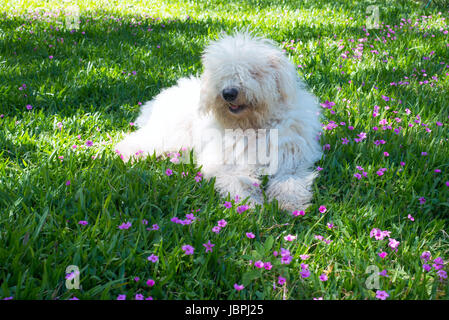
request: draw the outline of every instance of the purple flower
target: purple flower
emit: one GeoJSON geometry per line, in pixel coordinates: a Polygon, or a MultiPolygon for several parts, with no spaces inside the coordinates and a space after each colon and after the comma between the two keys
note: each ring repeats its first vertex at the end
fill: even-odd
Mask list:
{"type": "Polygon", "coordinates": [[[125,229],[129,229],[131,226],[132,225],[131,222],[126,222],[128,223],[123,223],[117,227],[122,230],[125,229]]]}
{"type": "Polygon", "coordinates": [[[126,300],[126,295],[121,294],[120,296],[119,294],[116,300],[126,300]]]}
{"type": "Polygon", "coordinates": [[[234,285],[234,288],[236,291],[240,291],[244,289],[244,286],[242,285],[238,285],[236,282],[234,285]]]}
{"type": "Polygon", "coordinates": [[[144,296],[141,294],[136,294],[135,296],[135,300],[144,300],[144,296]]]}
{"type": "Polygon", "coordinates": [[[88,148],[89,147],[93,146],[93,142],[91,140],[87,140],[85,144],[88,148]]]}
{"type": "Polygon", "coordinates": [[[88,222],[84,220],[82,220],[78,222],[78,224],[83,225],[84,225],[84,226],[88,224],[88,222]]]}
{"type": "Polygon", "coordinates": [[[27,111],[28,110],[32,110],[33,106],[29,104],[27,105],[26,106],[27,111]]]}
{"type": "Polygon", "coordinates": [[[214,248],[215,244],[212,244],[209,239],[208,243],[203,244],[203,245],[206,249],[206,253],[208,252],[212,252],[213,250],[213,246],[214,248]]]}
{"type": "Polygon", "coordinates": [[[437,272],[438,276],[439,274],[440,280],[447,279],[447,272],[444,270],[440,270],[438,271],[437,272]]]}
{"type": "Polygon", "coordinates": [[[320,281],[323,281],[324,282],[328,280],[328,276],[324,273],[319,276],[320,281]]]}
{"type": "Polygon", "coordinates": [[[218,224],[218,226],[222,228],[226,226],[227,224],[226,220],[222,219],[223,220],[219,220],[217,224],[218,224]]]}
{"type": "Polygon", "coordinates": [[[272,268],[272,264],[269,262],[265,262],[263,266],[266,270],[271,270],[272,268]]]}
{"type": "Polygon", "coordinates": [[[246,232],[246,236],[250,239],[254,239],[255,237],[255,236],[252,232],[248,232],[247,234],[246,232]]]}
{"type": "Polygon", "coordinates": [[[423,264],[423,269],[428,272],[432,269],[432,266],[428,264],[423,264]]]}
{"type": "Polygon", "coordinates": [[[155,283],[156,282],[152,279],[148,279],[146,283],[148,286],[153,287],[155,283]]]}
{"type": "Polygon", "coordinates": [[[298,211],[296,210],[292,212],[292,215],[295,216],[295,217],[300,215],[303,216],[305,215],[305,212],[302,210],[298,211]]]}
{"type": "Polygon", "coordinates": [[[167,169],[165,172],[165,173],[167,176],[171,176],[173,173],[174,172],[170,169],[167,169]]]}
{"type": "Polygon", "coordinates": [[[431,253],[429,251],[425,251],[421,254],[420,258],[426,262],[430,260],[431,256],[431,253]]]}
{"type": "Polygon", "coordinates": [[[230,208],[232,208],[232,203],[228,201],[225,201],[224,205],[223,203],[224,207],[225,207],[229,209],[230,208]]]}
{"type": "Polygon", "coordinates": [[[159,257],[153,254],[151,254],[147,259],[152,262],[155,263],[159,260],[159,257]]]}
{"type": "Polygon", "coordinates": [[[388,246],[393,250],[397,250],[398,245],[399,247],[400,242],[392,238],[389,238],[389,242],[388,246]]]}
{"type": "Polygon", "coordinates": [[[284,237],[285,242],[286,241],[290,241],[288,242],[294,241],[297,237],[298,236],[294,236],[290,234],[288,234],[288,235],[284,237]]]}
{"type": "Polygon", "coordinates": [[[192,255],[194,252],[194,247],[193,247],[189,245],[185,245],[181,247],[183,248],[182,249],[186,255],[192,255]]]}
{"type": "Polygon", "coordinates": [[[264,263],[260,260],[258,262],[257,260],[254,264],[256,268],[262,268],[264,267],[264,263]]]}
{"type": "Polygon", "coordinates": [[[249,206],[247,205],[241,205],[243,206],[239,206],[237,209],[237,212],[240,214],[248,210],[249,208],[249,206]]]}
{"type": "Polygon", "coordinates": [[[286,265],[290,264],[293,259],[293,257],[289,255],[285,255],[281,257],[281,264],[288,264],[286,265]]]}
{"type": "Polygon", "coordinates": [[[278,278],[278,284],[280,285],[284,285],[286,282],[286,278],[284,278],[280,276],[278,278]]]}
{"type": "Polygon", "coordinates": [[[387,272],[387,271],[385,268],[383,271],[379,272],[380,277],[381,276],[388,277],[387,272]]]}
{"type": "Polygon", "coordinates": [[[377,290],[376,293],[376,298],[381,299],[379,300],[384,300],[389,297],[389,294],[385,291],[377,290]]]}
{"type": "Polygon", "coordinates": [[[307,269],[302,269],[300,272],[301,277],[304,278],[308,278],[310,275],[311,274],[309,270],[307,269]]]}

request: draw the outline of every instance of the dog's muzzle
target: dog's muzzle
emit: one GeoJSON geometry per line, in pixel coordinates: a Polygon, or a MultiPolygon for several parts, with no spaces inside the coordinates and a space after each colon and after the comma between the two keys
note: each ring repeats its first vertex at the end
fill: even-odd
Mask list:
{"type": "Polygon", "coordinates": [[[223,99],[228,102],[230,102],[234,101],[237,97],[239,92],[238,91],[236,88],[225,88],[222,92],[223,99]]]}
{"type": "Polygon", "coordinates": [[[239,113],[245,109],[247,105],[238,105],[233,103],[237,98],[239,93],[238,89],[233,87],[229,88],[225,88],[222,92],[222,96],[225,101],[228,102],[229,105],[228,105],[230,112],[235,114],[239,113]]]}

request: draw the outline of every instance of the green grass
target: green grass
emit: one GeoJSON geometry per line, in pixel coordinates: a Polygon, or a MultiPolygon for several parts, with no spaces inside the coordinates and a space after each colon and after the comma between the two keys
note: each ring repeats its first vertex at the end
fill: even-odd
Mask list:
{"type": "Polygon", "coordinates": [[[441,280],[435,269],[425,272],[419,255],[429,250],[433,258],[449,259],[449,185],[448,132],[449,44],[448,9],[413,1],[378,1],[382,27],[365,31],[368,1],[128,1],[126,5],[103,5],[98,1],[79,1],[81,12],[80,29],[73,32],[64,29],[62,14],[53,10],[63,5],[37,1],[25,1],[13,11],[14,1],[7,1],[0,14],[0,133],[0,298],[29,299],[115,299],[122,293],[132,300],[136,294],[162,299],[376,299],[376,288],[368,286],[374,270],[387,270],[388,277],[379,277],[379,290],[387,291],[390,299],[449,299],[448,279],[441,280]],[[294,217],[271,203],[237,214],[238,203],[228,210],[213,189],[213,181],[194,181],[199,167],[150,158],[131,164],[124,164],[112,149],[125,133],[134,130],[129,124],[137,116],[140,102],[147,101],[181,77],[202,72],[200,56],[204,46],[221,32],[247,28],[279,43],[298,66],[298,73],[322,102],[333,101],[335,114],[323,108],[325,125],[333,121],[339,126],[323,133],[322,144],[331,146],[317,166],[324,168],[315,183],[314,201],[304,216],[294,217]],[[65,285],[66,268],[71,264],[80,267],[80,290],[68,290],[65,285]],[[369,235],[373,228],[392,231],[390,237],[401,242],[396,253],[388,247],[388,239],[377,241],[369,235]],[[286,266],[272,253],[283,248],[289,249],[294,260],[286,266]],[[190,226],[170,222],[174,215],[182,219],[193,210],[197,219],[190,226]],[[45,4],[56,16],[30,14],[28,10],[45,4]],[[254,261],[272,262],[272,270],[256,269],[254,261]],[[222,218],[229,223],[217,234],[210,231],[222,218]],[[363,42],[364,50],[360,59],[353,58],[353,48],[363,42]],[[301,263],[308,263],[311,277],[301,278],[301,263]],[[181,248],[188,243],[196,249],[193,255],[185,256],[181,248]],[[368,177],[356,179],[357,166],[362,166],[368,177]],[[206,253],[203,244],[210,240],[215,245],[212,253],[206,253]],[[381,119],[387,119],[393,130],[382,130],[381,119]],[[133,225],[125,231],[117,227],[128,220],[133,225]],[[368,137],[357,144],[354,140],[363,131],[368,137]],[[293,243],[283,240],[289,233],[298,237],[293,243]],[[160,258],[155,264],[146,259],[153,253],[160,258]],[[332,241],[329,245],[315,238],[317,234],[332,241]],[[276,284],[280,275],[288,280],[284,286],[276,284]],[[328,282],[319,281],[320,274],[328,272],[328,282]],[[244,284],[245,290],[235,291],[234,283],[244,284]],[[379,105],[379,117],[372,116],[374,106],[379,105]],[[153,288],[146,285],[147,278],[156,280],[153,288]],[[382,177],[375,173],[381,168],[388,168],[382,177]],[[386,143],[377,147],[373,141],[384,139],[386,143]],[[417,114],[428,128],[415,122],[417,114]],[[171,177],[164,173],[169,167],[175,172],[171,177]],[[323,215],[317,209],[323,205],[328,209],[323,215]],[[383,251],[389,253],[384,260],[377,255],[383,251]],[[158,223],[158,231],[145,229],[158,223]],[[306,261],[299,259],[302,254],[311,255],[306,261]],[[86,140],[94,141],[92,147],[85,147],[86,140]],[[77,223],[82,220],[89,221],[85,227],[77,223]],[[342,138],[349,138],[349,144],[342,144],[342,138]],[[244,236],[253,231],[255,239],[244,236]],[[340,57],[347,50],[348,59],[340,57]]]}

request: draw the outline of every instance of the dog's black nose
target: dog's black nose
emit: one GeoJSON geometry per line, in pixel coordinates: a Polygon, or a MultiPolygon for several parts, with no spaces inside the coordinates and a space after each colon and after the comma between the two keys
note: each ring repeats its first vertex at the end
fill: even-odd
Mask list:
{"type": "Polygon", "coordinates": [[[227,88],[223,90],[222,93],[223,98],[227,101],[230,102],[234,101],[237,97],[238,93],[238,90],[235,88],[227,88]]]}

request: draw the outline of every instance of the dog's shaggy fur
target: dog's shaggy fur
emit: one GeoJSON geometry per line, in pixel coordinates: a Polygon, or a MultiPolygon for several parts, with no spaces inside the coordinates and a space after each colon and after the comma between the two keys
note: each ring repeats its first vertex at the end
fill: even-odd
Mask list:
{"type": "MultiPolygon", "coordinates": [[[[201,77],[181,78],[175,86],[164,90],[151,101],[142,106],[140,115],[136,121],[138,130],[130,134],[115,147],[125,161],[137,154],[153,154],[160,155],[166,152],[176,152],[183,148],[193,148],[205,178],[216,177],[215,188],[225,197],[229,192],[232,197],[237,195],[243,198],[250,197],[251,204],[263,204],[263,197],[259,185],[266,163],[243,163],[244,153],[236,151],[238,143],[243,143],[245,152],[250,152],[248,143],[243,136],[231,138],[225,136],[225,129],[257,129],[277,130],[278,166],[269,178],[266,191],[269,200],[277,199],[281,208],[289,211],[304,209],[311,200],[311,185],[316,174],[311,168],[315,162],[321,158],[321,148],[318,142],[321,128],[317,100],[305,87],[297,75],[295,67],[283,53],[271,41],[253,36],[247,33],[238,33],[232,36],[225,36],[207,46],[202,58],[204,71],[201,77]]],[[[257,136],[256,141],[269,144],[269,138],[257,136]]]]}

